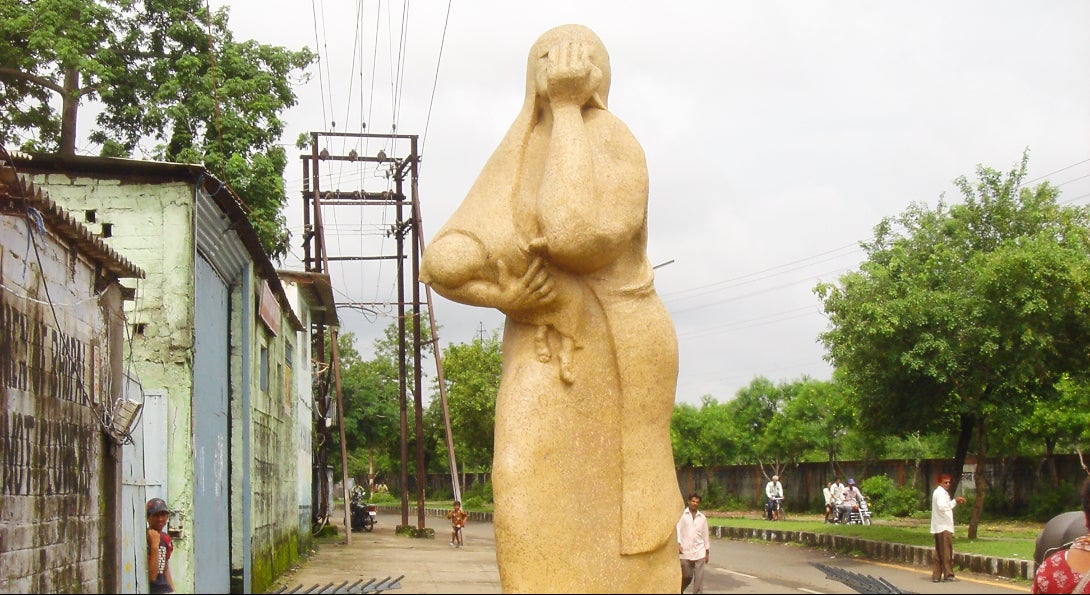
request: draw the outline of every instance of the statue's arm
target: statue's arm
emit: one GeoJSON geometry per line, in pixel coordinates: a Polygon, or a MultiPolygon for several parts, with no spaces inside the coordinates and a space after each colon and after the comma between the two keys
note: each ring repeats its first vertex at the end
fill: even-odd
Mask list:
{"type": "Polygon", "coordinates": [[[549,154],[537,202],[538,220],[542,235],[546,238],[550,257],[569,270],[585,272],[598,269],[615,260],[645,224],[648,187],[648,176],[644,151],[624,124],[608,112],[590,108],[580,111],[554,109],[554,127],[549,154]]]}
{"type": "Polygon", "coordinates": [[[451,300],[475,306],[496,308],[510,316],[519,317],[551,305],[558,298],[557,287],[542,258],[535,256],[522,274],[512,272],[504,261],[500,260],[496,262],[498,274],[496,279],[473,278],[467,281],[449,285],[434,279],[425,279],[437,292],[451,300]]]}

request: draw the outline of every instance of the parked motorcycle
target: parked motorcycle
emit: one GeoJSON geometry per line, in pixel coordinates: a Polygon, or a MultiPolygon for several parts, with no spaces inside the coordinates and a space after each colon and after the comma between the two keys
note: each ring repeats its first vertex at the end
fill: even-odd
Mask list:
{"type": "Polygon", "coordinates": [[[374,526],[377,521],[377,511],[375,505],[366,502],[367,492],[362,486],[356,486],[352,491],[350,497],[350,511],[351,527],[354,532],[362,529],[368,532],[373,531],[374,526]]]}
{"type": "Polygon", "coordinates": [[[872,523],[870,510],[866,499],[860,496],[858,505],[853,507],[849,515],[848,524],[854,524],[871,525],[872,523]]]}

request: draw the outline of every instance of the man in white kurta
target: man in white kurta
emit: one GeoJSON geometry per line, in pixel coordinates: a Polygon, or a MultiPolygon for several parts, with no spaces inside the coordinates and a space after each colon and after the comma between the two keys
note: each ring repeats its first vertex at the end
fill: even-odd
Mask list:
{"type": "Polygon", "coordinates": [[[676,528],[682,574],[681,594],[692,583],[693,588],[691,592],[695,594],[702,593],[704,564],[709,560],[710,544],[710,536],[707,518],[698,509],[702,499],[699,495],[694,493],[689,496],[687,508],[683,511],[676,528]]]}
{"type": "Polygon", "coordinates": [[[947,474],[941,474],[938,480],[938,484],[932,495],[932,511],[930,532],[934,535],[935,547],[935,554],[932,566],[932,582],[953,581],[955,577],[952,566],[952,540],[954,529],[954,520],[953,511],[956,505],[967,501],[962,497],[951,498],[949,490],[951,485],[951,476],[947,474]]]}

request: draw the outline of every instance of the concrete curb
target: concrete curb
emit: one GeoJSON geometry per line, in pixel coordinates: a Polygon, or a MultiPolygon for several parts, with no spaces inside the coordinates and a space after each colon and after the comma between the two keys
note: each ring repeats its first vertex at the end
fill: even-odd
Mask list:
{"type": "MultiPolygon", "coordinates": [[[[787,531],[772,529],[743,528],[724,526],[711,526],[711,533],[714,538],[741,540],[756,539],[775,542],[797,543],[811,547],[827,549],[847,553],[856,553],[868,559],[919,566],[930,569],[934,552],[932,547],[917,546],[865,539],[860,537],[801,531],[787,531]]],[[[977,573],[1009,578],[1033,579],[1033,560],[1003,558],[954,552],[953,560],[955,568],[977,573]]],[[[492,512],[467,512],[470,520],[492,522],[492,512]]],[[[449,509],[426,507],[424,516],[445,518],[449,509]]],[[[381,506],[377,509],[384,514],[401,515],[400,506],[381,506]]],[[[415,516],[416,508],[410,508],[410,517],[415,516]]]]}
{"type": "MultiPolygon", "coordinates": [[[[779,542],[790,542],[842,552],[855,552],[868,559],[920,566],[930,569],[934,553],[933,548],[865,539],[860,537],[798,531],[712,526],[711,531],[714,537],[739,540],[752,539],[779,542]]],[[[954,567],[976,573],[1011,578],[1032,579],[1032,561],[961,553],[955,552],[953,558],[954,567]]]]}

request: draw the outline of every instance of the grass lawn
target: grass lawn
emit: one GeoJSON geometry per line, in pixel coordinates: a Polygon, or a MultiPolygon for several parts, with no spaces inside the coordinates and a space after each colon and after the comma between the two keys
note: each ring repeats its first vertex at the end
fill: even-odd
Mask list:
{"type": "MultiPolygon", "coordinates": [[[[821,515],[815,514],[789,515],[788,520],[774,523],[763,519],[756,513],[721,512],[705,511],[711,525],[717,525],[747,528],[766,528],[857,536],[867,539],[918,546],[933,547],[934,541],[930,531],[930,517],[901,519],[876,518],[871,526],[825,524],[821,515]]],[[[1032,560],[1036,537],[1043,527],[1043,523],[1004,521],[983,521],[979,524],[977,539],[967,539],[968,524],[957,524],[955,528],[954,551],[1003,558],[1032,560]]],[[[427,507],[452,508],[452,500],[426,501],[427,507]]],[[[491,505],[463,507],[468,511],[493,512],[491,505]]],[[[391,497],[392,504],[401,502],[391,497]]]]}
{"type": "MultiPolygon", "coordinates": [[[[782,522],[772,522],[753,515],[738,515],[708,511],[709,524],[745,528],[772,528],[784,530],[847,535],[887,542],[929,547],[934,545],[929,519],[875,519],[871,526],[825,524],[821,515],[795,515],[782,522]]],[[[977,539],[967,539],[968,526],[960,525],[955,526],[954,552],[967,553],[1006,558],[1032,560],[1036,536],[1044,525],[1017,521],[984,521],[979,524],[977,539]]]]}

